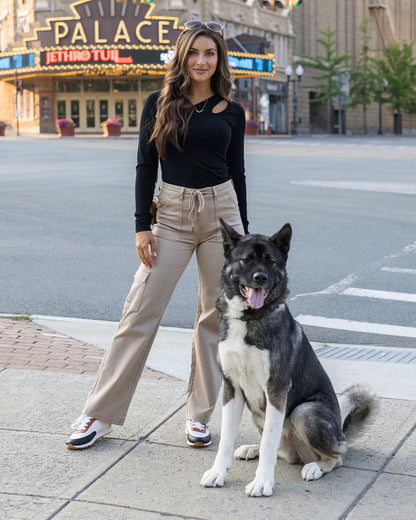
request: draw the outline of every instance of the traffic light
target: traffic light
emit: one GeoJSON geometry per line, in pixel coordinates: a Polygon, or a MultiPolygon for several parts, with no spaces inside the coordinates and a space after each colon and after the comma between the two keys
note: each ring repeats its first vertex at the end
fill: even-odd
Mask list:
{"type": "Polygon", "coordinates": [[[270,9],[272,10],[289,8],[292,9],[299,6],[303,1],[304,0],[259,0],[259,3],[262,8],[266,9],[270,9]]]}
{"type": "Polygon", "coordinates": [[[265,9],[271,9],[273,10],[286,8],[289,0],[260,0],[260,6],[264,8],[265,9]]]}
{"type": "Polygon", "coordinates": [[[16,82],[16,88],[17,92],[23,92],[23,80],[21,79],[17,79],[16,82]]]}

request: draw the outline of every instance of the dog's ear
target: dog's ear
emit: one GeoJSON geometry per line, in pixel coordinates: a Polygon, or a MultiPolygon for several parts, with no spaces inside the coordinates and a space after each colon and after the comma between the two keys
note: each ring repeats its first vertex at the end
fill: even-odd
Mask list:
{"type": "Polygon", "coordinates": [[[283,255],[284,260],[287,261],[288,254],[290,247],[290,242],[292,234],[292,229],[290,224],[286,223],[277,233],[269,239],[279,248],[283,255]]]}
{"type": "Polygon", "coordinates": [[[241,239],[242,235],[237,232],[220,217],[220,225],[223,238],[224,255],[227,258],[232,250],[235,246],[237,242],[241,239]]]}

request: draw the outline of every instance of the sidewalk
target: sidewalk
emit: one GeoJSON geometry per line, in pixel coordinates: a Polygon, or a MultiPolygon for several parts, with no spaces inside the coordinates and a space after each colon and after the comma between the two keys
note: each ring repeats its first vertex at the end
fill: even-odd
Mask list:
{"type": "MultiPolygon", "coordinates": [[[[31,322],[0,318],[0,461],[0,518],[11,520],[83,519],[160,520],[164,518],[204,520],[252,519],[313,520],[400,520],[414,517],[416,486],[416,365],[322,359],[337,392],[354,382],[370,383],[382,400],[378,420],[344,457],[344,466],[315,482],[303,482],[300,476],[300,466],[291,466],[281,460],[277,463],[275,492],[271,498],[249,499],[244,494],[244,487],[254,476],[256,462],[234,461],[224,489],[205,489],[198,486],[203,472],[212,465],[218,445],[222,408],[218,405],[209,424],[214,441],[210,448],[197,450],[186,447],[184,434],[186,381],[189,370],[190,331],[178,329],[161,329],[130,409],[125,426],[115,427],[113,433],[88,450],[77,452],[64,449],[70,423],[78,416],[115,324],[88,320],[72,320],[38,316],[31,322]]],[[[260,438],[245,414],[237,443],[256,443],[260,438]]]]}

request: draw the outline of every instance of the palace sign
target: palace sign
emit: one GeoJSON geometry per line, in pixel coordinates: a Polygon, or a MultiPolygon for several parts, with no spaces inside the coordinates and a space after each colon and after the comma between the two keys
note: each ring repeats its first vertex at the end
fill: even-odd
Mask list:
{"type": "MultiPolygon", "coordinates": [[[[139,75],[144,72],[164,74],[167,64],[173,56],[175,42],[183,28],[179,25],[177,17],[161,16],[153,16],[154,3],[148,4],[143,0],[80,0],[70,5],[73,17],[48,18],[46,27],[34,28],[34,35],[24,40],[25,47],[8,53],[0,53],[0,76],[11,76],[18,67],[19,74],[32,73],[63,73],[82,71],[86,74],[139,75]]],[[[274,56],[229,52],[229,62],[232,70],[239,76],[251,76],[256,75],[269,76],[274,74],[274,56]]]]}
{"type": "Polygon", "coordinates": [[[57,18],[48,20],[48,27],[35,29],[36,36],[25,41],[28,48],[100,45],[136,45],[145,44],[173,46],[182,30],[178,26],[178,17],[166,17],[150,16],[155,6],[151,4],[140,3],[136,0],[129,0],[122,3],[115,0],[81,0],[70,6],[74,14],[74,18],[57,18]]]}

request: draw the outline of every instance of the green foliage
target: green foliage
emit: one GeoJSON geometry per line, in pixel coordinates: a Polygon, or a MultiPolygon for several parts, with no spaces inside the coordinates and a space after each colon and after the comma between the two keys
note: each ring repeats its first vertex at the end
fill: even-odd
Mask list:
{"type": "Polygon", "coordinates": [[[354,108],[359,105],[363,107],[363,123],[364,133],[367,133],[367,119],[366,115],[368,106],[379,96],[383,88],[383,79],[379,77],[375,67],[373,59],[370,55],[371,51],[370,44],[372,30],[369,25],[370,21],[367,17],[358,28],[361,33],[361,44],[359,57],[355,66],[351,68],[350,81],[350,99],[349,106],[354,108]]]}
{"type": "Polygon", "coordinates": [[[385,59],[374,59],[373,61],[380,77],[387,80],[386,92],[383,98],[383,102],[390,104],[391,108],[394,113],[400,113],[405,112],[416,113],[416,64],[413,55],[413,50],[414,42],[408,45],[402,47],[396,42],[381,50],[385,59]]]}
{"type": "Polygon", "coordinates": [[[370,43],[372,30],[369,26],[370,21],[367,17],[359,28],[361,35],[361,47],[358,61],[355,66],[351,68],[351,72],[350,79],[351,83],[350,92],[350,106],[355,107],[361,105],[365,108],[370,105],[375,98],[375,95],[378,95],[383,85],[375,68],[373,60],[370,54],[370,43]]]}
{"type": "Polygon", "coordinates": [[[336,42],[333,38],[337,30],[331,30],[329,25],[326,31],[320,31],[323,37],[318,39],[317,42],[324,47],[325,57],[315,57],[306,55],[298,62],[303,66],[316,70],[320,74],[312,77],[315,82],[310,85],[304,85],[300,88],[308,88],[316,91],[316,97],[310,102],[317,102],[328,101],[332,103],[337,97],[346,95],[341,88],[342,86],[339,80],[340,75],[349,69],[345,62],[352,57],[344,53],[338,57],[336,54],[336,42]]]}

